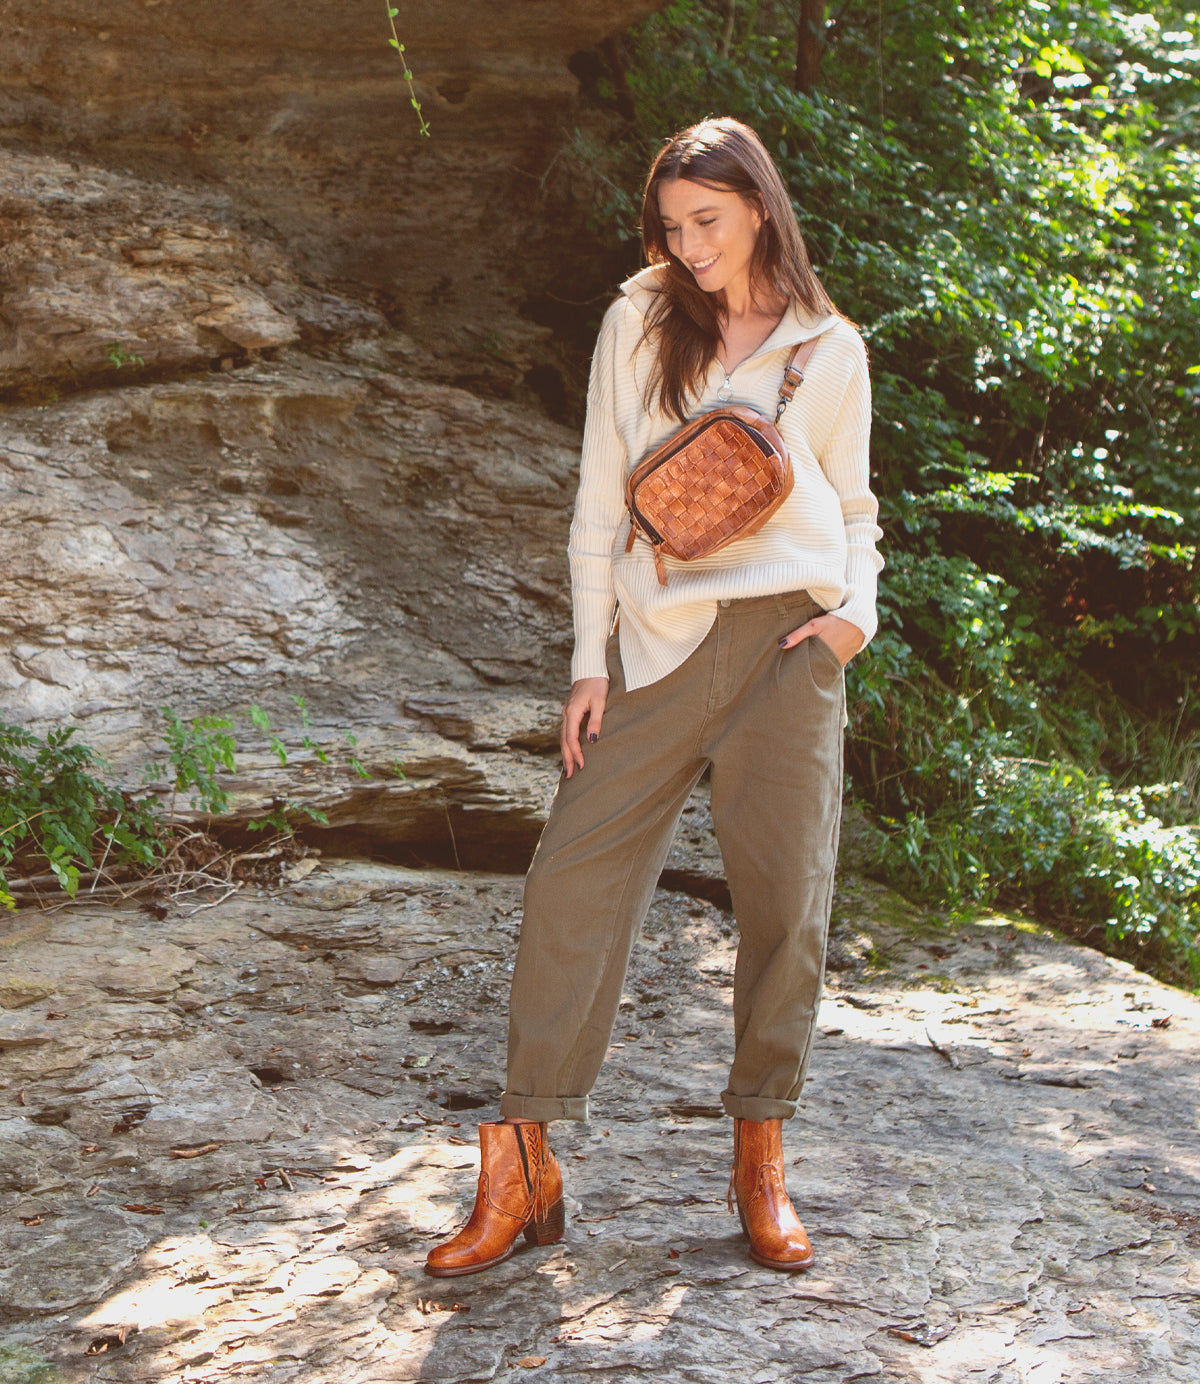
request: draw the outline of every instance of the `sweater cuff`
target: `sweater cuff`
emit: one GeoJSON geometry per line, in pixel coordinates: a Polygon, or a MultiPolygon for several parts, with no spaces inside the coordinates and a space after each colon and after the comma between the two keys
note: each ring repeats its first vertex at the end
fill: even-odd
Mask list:
{"type": "Polygon", "coordinates": [[[874,600],[853,595],[842,607],[827,612],[854,625],[863,635],[863,649],[871,640],[878,630],[878,616],[874,600]]]}
{"type": "Polygon", "coordinates": [[[585,678],[609,678],[605,649],[602,644],[598,652],[577,647],[573,655],[571,665],[571,677],[573,683],[585,678]]]}

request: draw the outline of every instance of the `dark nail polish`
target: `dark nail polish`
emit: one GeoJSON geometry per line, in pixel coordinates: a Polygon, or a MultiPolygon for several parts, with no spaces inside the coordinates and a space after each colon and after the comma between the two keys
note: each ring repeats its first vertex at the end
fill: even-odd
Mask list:
{"type": "Polygon", "coordinates": [[[599,737],[597,733],[592,732],[588,734],[588,739],[590,743],[596,743],[599,737]]]}
{"type": "Polygon", "coordinates": [[[787,639],[786,637],[778,641],[778,646],[781,648],[787,648],[787,639]]]}

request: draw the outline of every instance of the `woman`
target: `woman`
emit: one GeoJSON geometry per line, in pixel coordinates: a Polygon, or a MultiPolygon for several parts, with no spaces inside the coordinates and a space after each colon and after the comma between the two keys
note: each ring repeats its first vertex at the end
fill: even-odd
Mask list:
{"type": "Polygon", "coordinates": [[[842,796],[843,667],[874,633],[878,527],[868,471],[870,396],[865,349],[857,332],[837,311],[812,271],[783,182],[757,135],[735,120],[713,118],[669,140],[652,165],[643,200],[643,236],[649,267],[627,282],[604,318],[591,370],[579,492],[569,546],[575,627],[574,680],[561,720],[562,779],[526,882],[524,917],[511,995],[507,1083],[499,1123],[480,1125],[482,1167],[474,1211],[462,1232],[430,1252],[426,1270],[438,1277],[478,1272],[509,1257],[518,1236],[543,1245],[563,1236],[562,1177],[545,1137],[547,1120],[582,1119],[608,1043],[630,954],[685,802],[704,770],[710,770],[712,813],[740,934],[734,986],[735,1054],[722,1104],[735,1123],[731,1185],[755,1261],[785,1271],[808,1267],[814,1254],[785,1191],[780,1122],[794,1114],[804,1078],[821,988],[842,796]],[[625,475],[687,419],[732,399],[773,417],[785,366],[797,344],[815,340],[805,381],[779,421],[797,476],[792,494],[764,527],[697,562],[666,561],[668,584],[660,584],[648,542],[626,543],[625,475]]]}

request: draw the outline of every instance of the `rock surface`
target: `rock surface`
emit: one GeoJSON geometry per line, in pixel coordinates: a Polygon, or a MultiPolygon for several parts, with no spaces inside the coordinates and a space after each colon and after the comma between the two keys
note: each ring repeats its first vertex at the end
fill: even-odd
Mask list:
{"type": "Polygon", "coordinates": [[[0,1379],[67,1384],[214,1381],[235,1377],[314,1384],[497,1380],[517,1367],[565,1381],[890,1380],[918,1383],[1190,1384],[1196,1377],[1200,1163],[1194,1127],[1198,1002],[1099,955],[997,917],[951,932],[931,929],[886,891],[844,880],[817,1050],[800,1117],[787,1128],[788,1182],[815,1240],[817,1266],[792,1278],[753,1266],[724,1203],[730,1135],[717,1103],[729,1054],[733,920],[708,902],[660,891],[638,950],[589,1125],[553,1127],[568,1182],[569,1238],[477,1277],[443,1283],[421,1274],[425,1251],[458,1222],[474,1188],[475,1120],[493,1116],[502,1076],[503,1002],[520,908],[517,879],[331,862],[274,897],[248,890],[212,909],[198,895],[159,920],[142,911],[80,908],[0,922],[0,1379]]]}
{"type": "MultiPolygon", "coordinates": [[[[73,718],[87,737],[112,749],[143,731],[156,706],[167,702],[192,715],[271,704],[283,731],[298,729],[292,696],[306,696],[312,713],[340,729],[471,723],[444,699],[509,687],[516,702],[559,691],[566,676],[568,628],[564,548],[576,457],[576,435],[528,412],[386,369],[296,356],[182,382],[92,393],[49,405],[6,409],[0,448],[0,500],[10,521],[0,531],[0,627],[5,635],[0,678],[6,718],[37,726],[73,718]]],[[[528,719],[528,708],[508,718],[510,736],[528,719]]]]}
{"type": "Polygon", "coordinates": [[[151,184],[98,168],[82,169],[58,159],[7,153],[0,167],[0,396],[43,395],[50,386],[70,391],[88,383],[116,385],[125,377],[194,370],[307,339],[376,334],[387,325],[376,311],[301,284],[286,254],[268,239],[240,229],[228,194],[151,184]]]}
{"type": "MultiPolygon", "coordinates": [[[[0,7],[0,140],[11,147],[128,171],[152,181],[221,189],[244,215],[269,228],[306,274],[377,286],[388,311],[422,340],[452,341],[469,351],[489,340],[528,370],[528,347],[546,335],[520,312],[569,259],[576,282],[584,215],[572,182],[586,180],[586,168],[569,171],[561,158],[578,115],[571,57],[644,17],[662,0],[596,0],[583,6],[556,0],[428,0],[404,5],[396,20],[434,138],[420,138],[383,5],[317,0],[285,10],[266,0],[211,0],[200,7],[171,0],[112,0],[100,11],[83,0],[4,0],[0,7]]],[[[602,288],[603,283],[561,295],[577,301],[602,288]]]]}

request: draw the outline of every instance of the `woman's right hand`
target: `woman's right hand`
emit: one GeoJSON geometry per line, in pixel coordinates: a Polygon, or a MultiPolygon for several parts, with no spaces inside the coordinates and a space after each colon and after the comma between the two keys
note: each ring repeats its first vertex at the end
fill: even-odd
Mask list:
{"type": "Polygon", "coordinates": [[[573,685],[563,709],[560,742],[564,771],[569,779],[584,763],[581,741],[585,722],[588,741],[594,743],[599,737],[609,684],[608,678],[594,677],[577,680],[573,685]]]}

